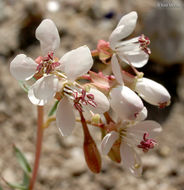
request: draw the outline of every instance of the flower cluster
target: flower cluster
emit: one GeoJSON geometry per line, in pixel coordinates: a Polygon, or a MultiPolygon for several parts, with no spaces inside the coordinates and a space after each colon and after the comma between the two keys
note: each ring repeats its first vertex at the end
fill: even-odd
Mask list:
{"type": "Polygon", "coordinates": [[[161,127],[157,122],[149,120],[145,120],[147,116],[147,110],[143,103],[142,99],[151,104],[162,108],[170,104],[170,96],[167,90],[160,84],[150,79],[143,77],[143,73],[138,72],[136,68],[141,68],[147,63],[151,52],[148,46],[150,42],[149,38],[142,34],[139,36],[131,39],[125,40],[133,31],[136,25],[137,19],[137,12],[132,12],[122,17],[118,24],[109,37],[109,41],[99,40],[96,50],[92,51],[85,45],[70,51],[59,58],[55,56],[56,49],[59,48],[60,39],[58,31],[52,20],[48,19],[43,20],[36,30],[36,37],[40,43],[43,55],[38,57],[34,60],[21,53],[15,57],[10,64],[10,72],[16,79],[25,83],[28,81],[33,83],[28,89],[28,97],[31,102],[36,105],[43,106],[55,98],[58,102],[56,112],[56,124],[63,136],[66,136],[71,134],[76,122],[80,121],[82,125],[84,133],[84,155],[89,168],[96,173],[100,172],[101,166],[101,157],[97,147],[88,129],[88,125],[101,128],[102,137],[101,148],[101,154],[108,155],[110,159],[122,165],[135,176],[141,176],[142,168],[141,160],[135,149],[139,149],[146,153],[157,144],[156,137],[162,131],[161,127]],[[101,72],[97,73],[90,71],[93,65],[93,56],[97,56],[105,64],[111,64],[112,72],[110,75],[105,75],[101,72]],[[132,70],[134,74],[124,71],[122,63],[126,63],[132,70]]]}

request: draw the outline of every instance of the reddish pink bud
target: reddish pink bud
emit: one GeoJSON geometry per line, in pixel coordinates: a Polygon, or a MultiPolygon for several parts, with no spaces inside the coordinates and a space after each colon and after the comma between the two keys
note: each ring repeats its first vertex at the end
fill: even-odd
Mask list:
{"type": "Polygon", "coordinates": [[[103,63],[107,63],[107,60],[112,57],[112,50],[111,50],[109,42],[107,42],[103,40],[99,40],[97,45],[97,49],[99,53],[99,58],[103,63]]]}

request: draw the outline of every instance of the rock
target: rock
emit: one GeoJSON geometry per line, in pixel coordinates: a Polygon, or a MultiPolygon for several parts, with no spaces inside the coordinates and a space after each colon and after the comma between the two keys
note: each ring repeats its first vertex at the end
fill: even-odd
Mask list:
{"type": "Polygon", "coordinates": [[[145,15],[143,22],[144,26],[143,30],[145,34],[146,35],[150,38],[151,42],[150,46],[152,51],[151,58],[153,61],[158,62],[169,65],[169,64],[178,63],[182,63],[184,59],[184,20],[183,21],[184,15],[183,7],[184,3],[180,0],[176,0],[174,1],[165,1],[165,4],[171,3],[175,7],[161,7],[159,3],[164,3],[163,1],[159,1],[155,7],[150,12],[145,15]]]}
{"type": "Polygon", "coordinates": [[[161,157],[165,157],[169,156],[169,155],[171,151],[170,147],[166,146],[163,146],[158,149],[158,153],[161,157]]]}

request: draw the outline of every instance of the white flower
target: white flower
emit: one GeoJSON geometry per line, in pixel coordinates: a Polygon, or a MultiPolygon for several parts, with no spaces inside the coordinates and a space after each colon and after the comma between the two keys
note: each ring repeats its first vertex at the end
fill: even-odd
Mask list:
{"type": "Polygon", "coordinates": [[[136,25],[137,19],[137,13],[134,11],[128,14],[124,15],[119,22],[117,26],[111,34],[109,38],[110,46],[111,48],[120,59],[128,64],[132,63],[131,64],[135,67],[139,67],[137,68],[144,66],[147,62],[149,57],[150,51],[148,47],[146,46],[148,46],[150,42],[148,38],[143,35],[140,36],[129,40],[122,41],[122,40],[130,35],[134,30],[136,25]]]}
{"type": "Polygon", "coordinates": [[[44,19],[41,23],[36,30],[36,38],[40,41],[41,49],[43,53],[44,57],[38,57],[35,61],[23,54],[17,55],[11,63],[10,66],[10,71],[13,76],[18,80],[26,81],[36,75],[39,75],[39,79],[31,86],[28,92],[28,96],[30,100],[33,104],[39,105],[43,105],[53,98],[55,95],[61,88],[59,84],[59,79],[62,80],[61,75],[65,78],[64,82],[73,82],[78,77],[88,72],[93,65],[93,61],[90,50],[87,46],[83,46],[69,52],[64,55],[59,61],[54,55],[54,51],[59,47],[60,41],[58,30],[52,20],[48,19],[44,19]]]}
{"type": "Polygon", "coordinates": [[[84,112],[84,109],[92,111],[95,115],[95,113],[101,114],[109,110],[110,104],[109,106],[109,102],[107,98],[103,93],[96,89],[92,88],[91,88],[89,92],[84,91],[86,90],[78,89],[74,86],[69,86],[67,85],[64,89],[64,91],[65,97],[62,98],[59,103],[57,107],[56,114],[56,124],[60,131],[63,136],[66,136],[71,134],[76,122],[75,121],[75,117],[74,108],[80,112],[84,112]]]}
{"type": "Polygon", "coordinates": [[[128,64],[138,68],[143,67],[147,62],[149,57],[150,51],[151,50],[147,47],[150,43],[150,42],[149,38],[142,35],[138,37],[133,38],[129,40],[122,41],[123,39],[127,37],[132,33],[135,28],[137,20],[137,13],[134,11],[128,14],[124,15],[119,22],[117,26],[111,34],[109,38],[109,44],[114,53],[113,53],[111,61],[113,74],[115,75],[115,77],[119,84],[123,84],[122,74],[120,68],[118,59],[128,64]]]}
{"type": "Polygon", "coordinates": [[[143,110],[144,106],[141,99],[140,99],[138,95],[129,88],[125,86],[117,86],[117,87],[112,89],[110,93],[110,104],[112,108],[119,117],[124,119],[127,120],[134,120],[142,110],[143,110]]]}
{"type": "Polygon", "coordinates": [[[10,71],[11,73],[17,80],[26,81],[33,77],[35,74],[40,73],[42,77],[35,82],[30,88],[28,94],[28,96],[30,100],[33,104],[42,105],[43,105],[53,98],[58,89],[58,78],[53,74],[59,65],[59,63],[55,57],[53,56],[53,52],[59,47],[60,41],[58,30],[52,20],[48,19],[44,19],[41,23],[36,30],[36,38],[40,41],[41,47],[42,52],[45,57],[39,57],[39,61],[37,64],[35,61],[23,54],[20,54],[15,57],[10,64],[10,71]]]}
{"type": "Polygon", "coordinates": [[[75,124],[75,117],[73,109],[75,108],[79,111],[83,111],[83,104],[86,108],[94,113],[103,113],[109,109],[109,102],[105,95],[99,91],[91,88],[89,92],[86,92],[75,80],[79,77],[88,72],[91,68],[93,64],[93,60],[89,48],[86,46],[82,46],[67,53],[59,60],[54,56],[54,51],[59,47],[60,41],[59,35],[56,27],[54,23],[49,19],[44,19],[41,23],[36,30],[36,37],[40,42],[41,48],[44,55],[47,55],[44,57],[38,57],[35,62],[30,58],[23,54],[17,55],[11,63],[10,66],[10,70],[12,74],[17,80],[21,80],[25,81],[31,78],[36,75],[39,75],[39,79],[31,86],[28,92],[28,96],[30,100],[33,104],[42,105],[46,103],[55,96],[56,92],[61,94],[62,98],[58,105],[56,115],[56,119],[57,125],[63,135],[66,135],[70,134],[75,124]]]}
{"type": "Polygon", "coordinates": [[[64,97],[60,101],[57,107],[56,114],[56,123],[62,135],[65,136],[70,135],[75,125],[75,119],[74,108],[81,112],[85,109],[92,111],[93,113],[97,113],[101,114],[109,110],[109,102],[105,95],[96,89],[90,88],[89,92],[87,92],[79,85],[75,81],[76,79],[89,71],[93,64],[93,61],[90,50],[87,46],[83,46],[67,53],[59,60],[60,64],[59,69],[65,73],[66,77],[62,80],[64,85],[63,86],[63,93],[64,97]]]}
{"type": "Polygon", "coordinates": [[[135,88],[135,90],[139,95],[141,97],[147,102],[153,105],[159,106],[160,108],[165,107],[165,106],[170,104],[170,98],[171,98],[169,93],[165,87],[158,83],[152,80],[143,77],[143,78],[138,79],[135,88]]]}
{"type": "Polygon", "coordinates": [[[127,124],[122,122],[117,124],[117,129],[116,131],[112,131],[105,136],[102,141],[101,146],[101,152],[106,155],[108,154],[112,147],[119,138],[120,140],[120,150],[121,162],[124,168],[126,169],[130,172],[135,176],[137,177],[141,175],[142,171],[142,165],[141,160],[138,154],[136,153],[135,148],[139,148],[146,152],[150,149],[154,148],[154,144],[155,146],[156,142],[154,139],[162,130],[161,126],[156,122],[154,121],[148,120],[146,121],[136,122],[132,124],[131,123],[127,124]]]}

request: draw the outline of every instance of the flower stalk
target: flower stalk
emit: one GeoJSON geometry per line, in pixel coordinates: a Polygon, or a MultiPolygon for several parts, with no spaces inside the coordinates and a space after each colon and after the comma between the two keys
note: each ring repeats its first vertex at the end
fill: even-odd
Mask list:
{"type": "Polygon", "coordinates": [[[37,115],[38,119],[37,124],[37,137],[36,150],[34,166],[32,175],[29,186],[29,190],[33,190],[34,188],[35,183],[38,171],[40,158],[41,154],[42,147],[43,133],[44,130],[43,127],[44,118],[43,120],[44,112],[44,107],[42,106],[37,106],[37,115]]]}

